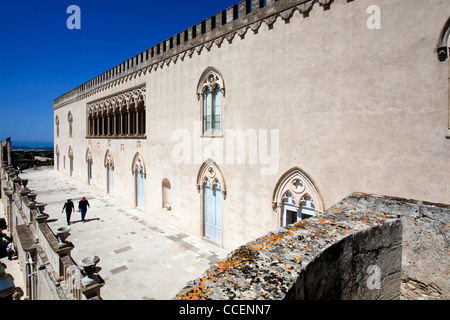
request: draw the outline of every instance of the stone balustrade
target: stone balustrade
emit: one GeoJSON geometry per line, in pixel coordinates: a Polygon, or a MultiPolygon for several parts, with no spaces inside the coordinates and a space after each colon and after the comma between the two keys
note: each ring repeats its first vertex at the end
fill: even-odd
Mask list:
{"type": "Polygon", "coordinates": [[[105,283],[99,275],[95,275],[88,285],[83,284],[83,277],[93,277],[87,273],[85,268],[78,266],[71,256],[71,251],[75,246],[66,239],[69,230],[52,230],[47,223],[49,215],[45,213],[45,204],[36,201],[38,196],[26,187],[28,180],[19,178],[19,171],[7,166],[1,166],[1,199],[6,212],[8,229],[18,255],[18,259],[23,274],[25,286],[24,291],[25,299],[34,300],[82,300],[101,299],[100,290],[105,283]]]}

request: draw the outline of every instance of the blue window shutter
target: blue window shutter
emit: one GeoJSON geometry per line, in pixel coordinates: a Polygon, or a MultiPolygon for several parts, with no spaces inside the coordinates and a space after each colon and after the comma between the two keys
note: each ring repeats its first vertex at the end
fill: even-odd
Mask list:
{"type": "Polygon", "coordinates": [[[220,131],[221,129],[221,92],[220,87],[217,87],[214,92],[213,98],[214,104],[214,119],[213,128],[220,131]]]}
{"type": "Polygon", "coordinates": [[[212,114],[211,105],[211,93],[209,89],[208,89],[204,95],[204,131],[209,131],[211,128],[211,118],[212,114]]]}

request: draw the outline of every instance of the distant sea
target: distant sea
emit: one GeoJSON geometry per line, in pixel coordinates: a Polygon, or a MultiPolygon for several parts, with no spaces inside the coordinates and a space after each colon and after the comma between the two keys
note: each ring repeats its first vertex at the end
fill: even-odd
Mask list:
{"type": "Polygon", "coordinates": [[[18,141],[12,140],[12,150],[15,151],[54,151],[53,142],[35,141],[18,141]]]}

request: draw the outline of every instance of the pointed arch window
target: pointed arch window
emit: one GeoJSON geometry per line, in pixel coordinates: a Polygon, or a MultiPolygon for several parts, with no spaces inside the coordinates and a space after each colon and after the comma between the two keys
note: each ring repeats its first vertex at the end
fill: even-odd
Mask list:
{"type": "Polygon", "coordinates": [[[201,112],[202,130],[203,136],[221,136],[222,131],[223,99],[225,95],[225,87],[223,78],[220,72],[210,66],[203,73],[197,87],[197,94],[198,98],[201,103],[201,112]]]}
{"type": "Polygon", "coordinates": [[[295,223],[300,220],[309,218],[315,216],[319,212],[324,211],[323,201],[320,193],[311,178],[299,168],[293,168],[283,175],[278,182],[274,191],[272,203],[273,209],[278,215],[279,226],[284,226],[295,223]]]}

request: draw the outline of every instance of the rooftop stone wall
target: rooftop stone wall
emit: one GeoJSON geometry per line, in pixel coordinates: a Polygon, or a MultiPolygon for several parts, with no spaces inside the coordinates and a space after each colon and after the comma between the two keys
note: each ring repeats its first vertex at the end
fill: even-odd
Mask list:
{"type": "Polygon", "coordinates": [[[346,206],[353,207],[358,211],[367,209],[372,211],[385,212],[400,218],[402,222],[403,251],[402,258],[402,281],[401,296],[405,299],[435,299],[446,300],[450,298],[450,279],[448,275],[450,268],[450,240],[450,205],[433,203],[415,200],[408,200],[400,198],[368,195],[358,193],[347,197],[343,202],[346,206]]]}
{"type": "Polygon", "coordinates": [[[97,274],[89,275],[94,281],[85,285],[82,282],[82,277],[88,276],[72,258],[70,252],[74,247],[71,241],[61,240],[46,222],[50,216],[43,212],[46,204],[36,201],[37,194],[27,188],[28,180],[19,178],[20,171],[4,163],[0,163],[0,201],[5,209],[9,236],[13,238],[13,242],[24,281],[24,299],[29,300],[96,300],[101,299],[100,290],[105,281],[97,274]]]}
{"type": "Polygon", "coordinates": [[[448,268],[448,236],[449,230],[448,217],[450,206],[396,198],[354,193],[329,209],[322,215],[279,229],[236,249],[224,260],[210,267],[201,277],[189,282],[173,299],[345,299],[448,299],[448,278],[445,272],[448,268]],[[421,284],[421,288],[411,287],[412,279],[421,284]],[[416,236],[417,232],[429,235],[425,237],[416,236]],[[432,286],[428,291],[422,288],[432,286]]]}
{"type": "Polygon", "coordinates": [[[320,216],[300,221],[295,224],[279,229],[236,249],[226,259],[214,265],[200,278],[192,281],[180,292],[176,295],[175,299],[320,299],[398,299],[400,294],[402,244],[401,220],[396,217],[389,217],[382,212],[373,212],[354,207],[348,202],[341,202],[320,216]]]}

